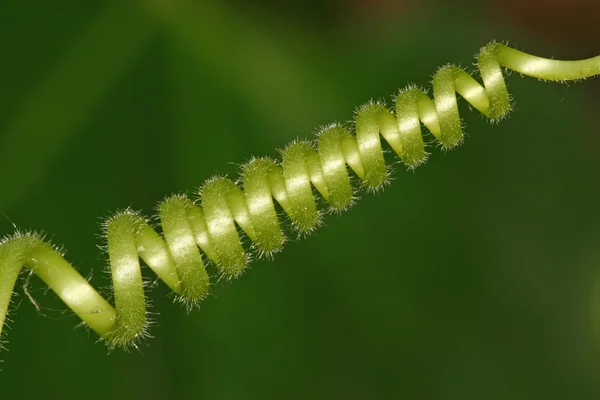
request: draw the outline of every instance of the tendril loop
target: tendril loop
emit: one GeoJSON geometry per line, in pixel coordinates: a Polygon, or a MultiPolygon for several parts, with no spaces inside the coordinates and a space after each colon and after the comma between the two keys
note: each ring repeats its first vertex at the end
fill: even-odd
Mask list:
{"type": "Polygon", "coordinates": [[[281,150],[281,161],[256,157],[242,167],[241,179],[237,183],[223,177],[216,177],[203,184],[197,203],[182,195],[171,196],[158,205],[162,231],[161,235],[139,214],[130,210],[117,213],[105,223],[105,230],[114,298],[114,306],[105,300],[63,257],[60,252],[34,233],[17,233],[0,241],[0,334],[4,324],[11,296],[21,268],[25,266],[39,276],[85,324],[95,331],[111,347],[128,346],[144,336],[147,329],[146,302],[139,260],[143,260],[188,308],[197,305],[207,296],[211,285],[206,263],[214,264],[223,277],[239,277],[249,262],[252,255],[271,255],[281,250],[286,239],[275,207],[277,202],[298,234],[308,234],[319,226],[323,213],[318,209],[314,191],[335,211],[342,211],[351,205],[355,194],[348,167],[368,191],[380,190],[389,180],[381,141],[381,136],[409,169],[415,168],[427,159],[421,125],[425,126],[444,150],[460,145],[463,134],[456,93],[492,122],[500,120],[509,113],[511,106],[502,68],[544,80],[563,81],[586,78],[600,73],[600,56],[582,61],[559,61],[536,57],[497,43],[491,43],[481,49],[477,56],[481,84],[460,67],[449,65],[438,69],[432,80],[432,98],[424,91],[414,86],[407,87],[396,96],[394,112],[377,102],[371,102],[358,108],[355,118],[355,136],[341,124],[331,124],[320,131],[315,141],[294,141],[281,150]]]}

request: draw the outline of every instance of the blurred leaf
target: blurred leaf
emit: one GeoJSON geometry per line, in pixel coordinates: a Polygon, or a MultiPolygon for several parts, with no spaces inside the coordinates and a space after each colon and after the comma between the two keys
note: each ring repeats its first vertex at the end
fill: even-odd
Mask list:
{"type": "Polygon", "coordinates": [[[125,6],[119,1],[109,1],[94,20],[74,41],[57,64],[52,67],[46,79],[28,96],[12,118],[2,130],[0,137],[0,181],[5,189],[0,198],[0,210],[6,210],[28,193],[46,176],[46,172],[74,135],[81,133],[81,127],[90,122],[89,118],[123,73],[136,58],[150,37],[153,24],[146,18],[140,18],[133,8],[125,6]]]}

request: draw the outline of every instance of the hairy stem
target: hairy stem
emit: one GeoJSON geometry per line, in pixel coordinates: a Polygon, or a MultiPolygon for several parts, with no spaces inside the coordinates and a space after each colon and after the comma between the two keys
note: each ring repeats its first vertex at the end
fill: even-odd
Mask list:
{"type": "Polygon", "coordinates": [[[511,106],[501,67],[535,78],[553,81],[579,80],[600,74],[600,56],[581,61],[559,61],[532,56],[498,43],[489,43],[476,56],[483,85],[462,69],[451,65],[443,67],[433,76],[433,99],[422,90],[412,86],[400,91],[396,98],[394,112],[381,103],[369,103],[357,108],[355,134],[338,124],[325,127],[314,141],[297,141],[287,145],[281,152],[281,161],[265,158],[253,159],[242,167],[241,184],[219,176],[209,180],[201,188],[198,205],[183,195],[171,196],[158,205],[163,235],[158,233],[138,214],[129,210],[118,213],[107,221],[105,228],[115,304],[114,308],[50,245],[33,233],[16,233],[0,242],[0,333],[5,320],[12,293],[21,268],[25,266],[39,276],[83,321],[111,346],[128,346],[143,337],[147,330],[146,303],[140,267],[140,257],[177,295],[179,300],[189,307],[197,304],[207,296],[210,284],[205,262],[213,263],[224,277],[237,277],[243,272],[251,257],[242,243],[238,227],[252,243],[251,253],[271,255],[281,249],[286,239],[275,209],[274,198],[288,216],[294,231],[307,235],[320,225],[322,214],[313,195],[313,187],[334,211],[342,211],[352,203],[355,191],[350,182],[348,166],[367,190],[380,190],[388,181],[388,168],[385,163],[381,141],[382,136],[409,169],[424,163],[428,155],[423,142],[422,124],[446,150],[459,144],[463,137],[456,92],[491,121],[500,120],[509,113],[511,106]]]}

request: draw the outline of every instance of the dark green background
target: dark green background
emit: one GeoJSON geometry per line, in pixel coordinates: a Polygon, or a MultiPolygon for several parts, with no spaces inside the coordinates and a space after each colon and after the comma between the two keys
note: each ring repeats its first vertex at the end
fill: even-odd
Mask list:
{"type": "MultiPolygon", "coordinates": [[[[307,239],[289,242],[273,262],[259,261],[237,282],[218,284],[199,310],[186,314],[160,282],[149,293],[155,325],[138,351],[108,353],[93,333],[74,328],[79,321],[34,277],[29,286],[45,317],[38,316],[18,281],[0,376],[0,399],[184,399],[334,398],[477,399],[592,399],[600,397],[598,359],[590,326],[590,298],[595,275],[600,268],[600,151],[598,81],[566,85],[543,83],[514,74],[507,80],[517,108],[509,119],[494,127],[461,103],[468,136],[463,146],[446,154],[431,144],[431,160],[412,174],[396,163],[393,183],[379,195],[362,194],[355,207],[341,216],[329,215],[323,228],[307,239]]],[[[106,292],[105,255],[98,249],[101,218],[128,205],[149,215],[165,195],[186,191],[192,195],[203,181],[217,173],[236,177],[238,164],[255,155],[277,156],[276,150],[297,137],[310,138],[319,125],[351,119],[354,108],[372,98],[390,100],[393,93],[410,82],[425,86],[438,66],[450,62],[470,67],[477,49],[495,37],[542,56],[593,56],[554,45],[496,16],[491,8],[429,5],[393,13],[352,12],[344,2],[234,2],[200,1],[79,2],[65,0],[50,2],[5,2],[0,7],[0,233],[11,234],[13,226],[45,232],[54,243],[66,245],[68,259],[85,275],[93,273],[92,283],[106,292]]]]}

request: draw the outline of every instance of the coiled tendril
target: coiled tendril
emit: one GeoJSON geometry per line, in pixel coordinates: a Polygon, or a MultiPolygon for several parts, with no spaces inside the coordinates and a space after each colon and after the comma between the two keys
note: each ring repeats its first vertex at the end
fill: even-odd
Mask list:
{"type": "Polygon", "coordinates": [[[389,180],[381,143],[381,136],[409,168],[414,168],[426,160],[421,124],[427,128],[444,149],[452,148],[461,142],[463,134],[457,104],[456,92],[491,121],[501,120],[510,110],[511,106],[501,67],[544,80],[559,81],[583,79],[600,73],[600,56],[582,61],[559,61],[535,57],[498,43],[489,43],[476,55],[483,86],[462,69],[451,65],[440,68],[433,78],[433,101],[423,90],[411,86],[401,91],[396,98],[395,113],[382,104],[373,102],[361,106],[356,113],[355,136],[342,126],[336,124],[323,128],[315,142],[295,141],[282,150],[280,162],[267,158],[255,158],[242,167],[241,185],[222,177],[213,178],[202,186],[198,205],[183,195],[171,196],[158,205],[163,236],[156,232],[140,214],[128,210],[117,214],[108,220],[105,225],[115,307],[108,303],[63,257],[58,251],[36,234],[19,232],[0,241],[0,334],[14,286],[22,267],[26,266],[43,280],[81,320],[111,346],[127,346],[144,335],[147,324],[145,298],[139,261],[140,257],[188,307],[199,303],[209,292],[209,279],[204,262],[213,262],[224,276],[235,277],[242,273],[250,258],[241,241],[238,226],[252,243],[253,252],[269,255],[280,250],[285,240],[276,211],[273,199],[280,205],[297,231],[307,235],[319,225],[321,217],[313,192],[313,187],[333,210],[342,210],[349,206],[354,194],[347,165],[369,190],[378,190],[389,180]]]}

